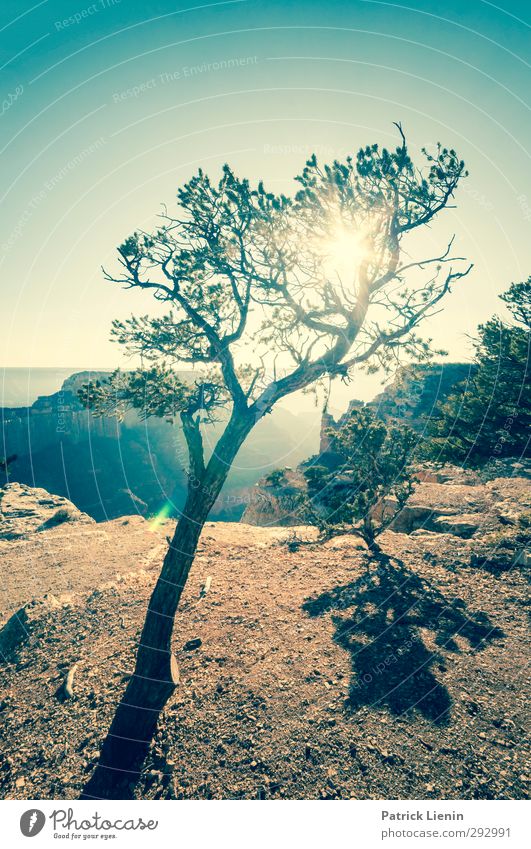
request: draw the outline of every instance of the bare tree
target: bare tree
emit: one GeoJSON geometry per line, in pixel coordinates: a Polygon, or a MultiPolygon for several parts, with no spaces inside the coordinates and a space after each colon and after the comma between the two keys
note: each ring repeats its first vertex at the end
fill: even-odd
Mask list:
{"type": "Polygon", "coordinates": [[[297,180],[300,187],[293,198],[269,193],[261,182],[254,188],[225,165],[220,181],[215,185],[202,170],[178,191],[179,208],[175,217],[164,212],[161,227],[153,233],[135,232],[118,250],[121,272],[106,278],[125,286],[152,291],[156,300],[170,307],[164,315],[113,322],[114,339],[141,356],[146,368],[130,373],[115,373],[107,384],[86,386],[84,402],[104,415],[134,407],[144,415],[180,416],[189,456],[189,492],[151,598],[139,643],[134,670],[102,747],[99,764],[85,789],[84,797],[123,798],[129,796],[153,737],[160,714],[177,685],[176,663],[171,648],[175,613],[193,561],[201,531],[239,449],[251,430],[280,400],[327,377],[347,378],[353,367],[390,368],[401,353],[416,360],[429,358],[431,345],[416,334],[419,323],[432,314],[453,283],[468,273],[460,257],[451,257],[452,242],[440,255],[413,259],[405,251],[410,234],[421,230],[451,203],[457,185],[467,172],[455,152],[438,146],[432,155],[425,150],[422,170],[413,165],[400,124],[400,145],[392,152],[374,145],[361,149],[356,157],[321,167],[313,155],[297,180]],[[202,424],[214,418],[222,408],[226,410],[225,427],[209,457],[205,451],[202,424]],[[173,369],[187,364],[197,370],[195,380],[181,380],[173,369]]]}

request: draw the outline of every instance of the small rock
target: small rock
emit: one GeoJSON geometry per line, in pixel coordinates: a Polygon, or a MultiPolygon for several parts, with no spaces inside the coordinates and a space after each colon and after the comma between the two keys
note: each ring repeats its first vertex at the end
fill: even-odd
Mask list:
{"type": "Polygon", "coordinates": [[[183,648],[184,651],[192,651],[198,649],[202,645],[202,641],[200,638],[196,638],[187,641],[184,645],[183,648]]]}

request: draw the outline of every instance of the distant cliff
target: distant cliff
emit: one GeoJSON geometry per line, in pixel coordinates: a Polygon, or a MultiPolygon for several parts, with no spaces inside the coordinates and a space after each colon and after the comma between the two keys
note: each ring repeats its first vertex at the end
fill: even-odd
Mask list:
{"type": "Polygon", "coordinates": [[[435,363],[427,365],[419,365],[400,369],[391,383],[367,405],[383,420],[400,424],[406,424],[416,430],[423,430],[427,421],[434,413],[437,404],[445,400],[450,393],[457,391],[460,384],[469,380],[473,373],[475,365],[466,363],[435,363]]]}
{"type": "MultiPolygon", "coordinates": [[[[135,413],[128,413],[122,423],[110,418],[95,418],[79,404],[76,391],[89,379],[105,378],[106,374],[83,372],[67,377],[58,393],[38,398],[32,406],[0,408],[1,443],[0,456],[15,457],[7,469],[0,469],[0,486],[9,480],[44,488],[50,492],[70,499],[80,509],[99,521],[133,513],[148,515],[158,512],[163,506],[169,514],[177,514],[185,498],[187,453],[180,428],[156,417],[142,422],[135,413]]],[[[263,474],[279,465],[296,464],[317,449],[319,424],[315,417],[294,416],[286,410],[280,409],[259,424],[243,448],[212,514],[213,519],[238,520],[249,500],[250,489],[263,474]]],[[[205,432],[207,451],[216,438],[216,428],[210,428],[205,432]]]]}
{"type": "Polygon", "coordinates": [[[50,492],[71,499],[80,509],[99,520],[137,512],[145,514],[161,507],[165,497],[175,497],[178,504],[185,479],[182,465],[171,450],[170,426],[155,420],[147,425],[130,413],[120,424],[113,418],[96,418],[82,407],[77,398],[77,389],[88,380],[106,376],[92,373],[80,373],[65,380],[59,392],[38,398],[31,407],[0,409],[3,444],[2,454],[17,455],[3,479],[43,487],[50,492]]]}
{"type": "MultiPolygon", "coordinates": [[[[337,456],[331,450],[331,432],[341,427],[348,419],[353,410],[365,407],[372,409],[377,416],[387,422],[400,425],[407,425],[420,433],[424,430],[428,420],[434,413],[436,406],[452,392],[460,391],[458,387],[469,378],[474,367],[464,363],[437,363],[400,369],[390,384],[368,404],[356,399],[351,400],[346,411],[337,420],[328,411],[322,414],[318,454],[308,461],[333,468],[337,462],[337,456]]],[[[306,463],[302,463],[298,469],[288,471],[284,477],[276,473],[263,479],[253,488],[250,502],[241,520],[250,524],[270,526],[275,525],[297,525],[302,523],[296,493],[303,485],[303,470],[306,463]]]]}

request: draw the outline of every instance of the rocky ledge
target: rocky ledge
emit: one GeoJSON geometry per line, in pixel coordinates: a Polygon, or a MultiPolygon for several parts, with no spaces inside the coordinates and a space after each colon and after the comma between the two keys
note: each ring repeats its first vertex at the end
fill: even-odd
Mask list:
{"type": "Polygon", "coordinates": [[[82,512],[71,502],[66,498],[48,493],[45,489],[32,487],[18,483],[9,483],[0,489],[0,539],[9,540],[26,538],[31,534],[52,528],[63,523],[77,523],[94,524],[94,519],[82,512]]]}

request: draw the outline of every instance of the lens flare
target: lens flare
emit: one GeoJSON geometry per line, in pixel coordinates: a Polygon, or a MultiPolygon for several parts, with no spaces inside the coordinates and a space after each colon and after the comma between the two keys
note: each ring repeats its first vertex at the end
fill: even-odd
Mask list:
{"type": "Polygon", "coordinates": [[[152,519],[149,524],[149,531],[155,531],[170,517],[173,510],[174,506],[171,501],[167,500],[158,512],[152,519]]]}

